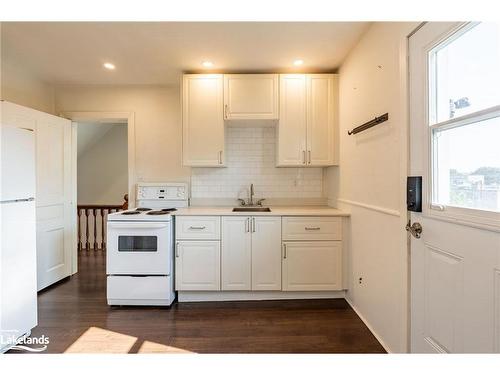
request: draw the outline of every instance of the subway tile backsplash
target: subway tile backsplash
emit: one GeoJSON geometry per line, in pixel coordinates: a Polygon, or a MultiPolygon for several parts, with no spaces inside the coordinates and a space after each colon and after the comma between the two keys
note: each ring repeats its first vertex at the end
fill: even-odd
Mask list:
{"type": "Polygon", "coordinates": [[[191,198],[248,198],[250,183],[254,184],[256,198],[321,198],[323,194],[323,173],[322,168],[275,168],[276,150],[275,128],[271,126],[264,127],[228,126],[226,130],[226,168],[191,168],[191,198]]]}

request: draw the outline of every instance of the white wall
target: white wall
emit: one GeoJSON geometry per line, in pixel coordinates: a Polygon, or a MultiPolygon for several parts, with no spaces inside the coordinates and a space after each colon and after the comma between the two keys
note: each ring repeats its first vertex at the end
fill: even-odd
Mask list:
{"type": "Polygon", "coordinates": [[[408,299],[406,234],[404,228],[406,220],[405,195],[405,182],[407,167],[407,104],[406,81],[406,36],[416,27],[417,23],[376,23],[371,26],[341,66],[339,86],[340,94],[339,112],[340,132],[340,166],[328,168],[326,175],[327,193],[330,205],[351,211],[351,221],[348,229],[351,240],[349,251],[349,290],[346,297],[387,349],[394,352],[403,352],[407,350],[407,317],[408,299]],[[356,135],[348,136],[346,131],[386,112],[390,113],[388,122],[356,135]]]}
{"type": "Polygon", "coordinates": [[[166,181],[190,182],[190,168],[183,167],[181,161],[181,141],[180,94],[179,87],[145,86],[56,86],[55,105],[56,113],[76,111],[106,111],[133,112],[135,123],[135,150],[136,182],[141,181],[149,182],[166,181]]]}
{"type": "Polygon", "coordinates": [[[323,168],[276,168],[276,147],[276,126],[253,126],[249,124],[233,126],[226,126],[226,168],[192,168],[192,174],[191,178],[193,198],[223,198],[234,199],[238,198],[249,199],[249,186],[253,182],[255,190],[255,198],[323,198],[323,168]]]}
{"type": "Polygon", "coordinates": [[[128,191],[127,134],[127,124],[78,124],[78,153],[77,164],[78,204],[92,204],[115,205],[123,204],[123,197],[128,191]]]}
{"type": "Polygon", "coordinates": [[[9,58],[9,57],[2,48],[1,56],[0,95],[1,99],[17,104],[32,108],[41,111],[54,114],[54,90],[53,86],[43,81],[26,69],[21,66],[24,66],[9,58]]]}

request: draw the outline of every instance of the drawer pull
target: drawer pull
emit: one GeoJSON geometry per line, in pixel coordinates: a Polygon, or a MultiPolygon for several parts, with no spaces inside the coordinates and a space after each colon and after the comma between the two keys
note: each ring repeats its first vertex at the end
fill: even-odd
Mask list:
{"type": "Polygon", "coordinates": [[[178,249],[179,247],[179,243],[177,242],[175,246],[175,257],[177,257],[178,259],[179,255],[179,249],[178,249]]]}
{"type": "Polygon", "coordinates": [[[322,228],[318,227],[305,227],[305,230],[315,230],[313,231],[317,230],[319,230],[322,228]]]}
{"type": "Polygon", "coordinates": [[[189,229],[196,230],[202,230],[206,229],[206,226],[190,226],[189,229]]]}

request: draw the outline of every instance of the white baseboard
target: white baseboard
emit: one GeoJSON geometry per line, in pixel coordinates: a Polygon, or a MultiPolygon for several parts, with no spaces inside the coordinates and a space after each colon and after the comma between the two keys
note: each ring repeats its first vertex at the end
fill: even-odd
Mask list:
{"type": "Polygon", "coordinates": [[[245,292],[245,291],[201,292],[196,292],[178,291],[178,302],[197,302],[220,301],[238,301],[271,300],[302,299],[317,299],[340,298],[345,298],[345,291],[305,292],[288,292],[278,291],[274,292],[270,291],[265,291],[261,292],[251,291],[245,292]]]}
{"type": "Polygon", "coordinates": [[[347,302],[371,332],[375,337],[377,340],[389,354],[394,352],[389,348],[389,347],[381,338],[376,332],[370,324],[359,311],[346,295],[345,299],[347,302]]]}

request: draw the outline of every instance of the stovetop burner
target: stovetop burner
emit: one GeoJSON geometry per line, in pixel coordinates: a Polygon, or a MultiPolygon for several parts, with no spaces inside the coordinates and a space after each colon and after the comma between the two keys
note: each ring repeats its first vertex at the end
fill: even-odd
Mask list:
{"type": "Polygon", "coordinates": [[[133,211],[125,211],[120,214],[124,215],[134,215],[141,214],[141,211],[135,210],[133,211]]]}
{"type": "Polygon", "coordinates": [[[175,211],[178,209],[174,208],[163,208],[165,209],[161,209],[161,211],[166,211],[168,212],[175,211]]]}
{"type": "Polygon", "coordinates": [[[144,207],[140,207],[135,209],[137,210],[135,211],[150,211],[153,209],[144,207]]]}
{"type": "Polygon", "coordinates": [[[165,215],[169,214],[169,211],[162,210],[160,211],[150,211],[145,214],[149,215],[165,215]]]}

